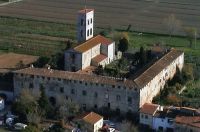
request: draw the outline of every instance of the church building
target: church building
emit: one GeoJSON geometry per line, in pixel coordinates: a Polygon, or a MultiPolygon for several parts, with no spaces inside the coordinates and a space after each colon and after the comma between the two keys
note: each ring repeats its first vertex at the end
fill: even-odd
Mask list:
{"type": "Polygon", "coordinates": [[[94,10],[92,9],[83,9],[78,12],[78,16],[77,33],[77,39],[78,43],[80,43],[76,48],[70,49],[65,52],[65,70],[68,71],[76,72],[77,71],[82,70],[91,66],[95,66],[96,67],[100,65],[104,66],[103,67],[113,61],[115,57],[115,42],[101,35],[93,36],[94,30],[94,10]]]}

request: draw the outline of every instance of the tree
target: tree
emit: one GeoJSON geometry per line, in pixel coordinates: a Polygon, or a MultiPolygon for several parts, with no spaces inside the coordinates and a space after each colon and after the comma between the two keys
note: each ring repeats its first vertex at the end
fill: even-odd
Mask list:
{"type": "Polygon", "coordinates": [[[193,64],[185,64],[182,71],[183,77],[185,80],[186,81],[194,80],[194,73],[193,64]]]}
{"type": "Polygon", "coordinates": [[[167,99],[168,104],[172,105],[179,106],[181,102],[181,99],[179,98],[175,95],[169,95],[168,94],[167,99]]]}
{"type": "Polygon", "coordinates": [[[64,68],[64,54],[62,53],[57,53],[57,54],[52,56],[50,62],[50,66],[51,64],[52,68],[60,70],[63,70],[64,68]]]}
{"type": "Polygon", "coordinates": [[[132,124],[132,123],[127,121],[123,121],[121,125],[121,131],[124,132],[138,132],[138,128],[132,124]]]}
{"type": "Polygon", "coordinates": [[[181,29],[181,24],[180,20],[177,19],[174,14],[170,14],[167,18],[164,19],[164,24],[165,24],[168,31],[168,33],[170,36],[171,39],[171,36],[175,34],[175,32],[176,32],[181,29]]]}
{"type": "Polygon", "coordinates": [[[109,34],[108,30],[102,30],[102,32],[101,30],[99,34],[103,36],[107,36],[109,34]]]}
{"type": "Polygon", "coordinates": [[[45,92],[45,88],[42,86],[40,90],[41,90],[41,94],[39,99],[38,102],[40,109],[43,110],[43,111],[45,115],[46,117],[47,115],[47,117],[51,115],[52,111],[52,108],[47,97],[45,92]]]}
{"type": "Polygon", "coordinates": [[[26,121],[27,119],[27,117],[28,113],[32,113],[36,111],[37,111],[37,102],[36,100],[29,89],[22,89],[22,90],[19,96],[15,102],[13,103],[12,107],[12,111],[18,115],[19,115],[20,119],[26,121]]]}
{"type": "Polygon", "coordinates": [[[17,70],[18,69],[21,69],[25,67],[25,65],[23,61],[21,59],[16,65],[17,70]]]}
{"type": "Polygon", "coordinates": [[[140,47],[140,56],[139,61],[140,59],[140,65],[142,65],[142,66],[146,64],[147,60],[147,54],[143,47],[140,47]]]}
{"type": "Polygon", "coordinates": [[[33,64],[35,67],[42,68],[48,63],[50,59],[48,57],[40,56],[42,57],[38,57],[40,58],[33,64]]]}
{"type": "Polygon", "coordinates": [[[60,118],[62,118],[64,120],[68,119],[72,117],[73,117],[79,113],[79,106],[75,103],[71,101],[68,100],[66,101],[59,107],[59,112],[58,110],[60,118]]]}
{"type": "Polygon", "coordinates": [[[123,38],[119,40],[119,44],[118,49],[119,51],[124,52],[128,50],[128,47],[129,43],[127,39],[128,38],[123,37],[123,38]]]}
{"type": "Polygon", "coordinates": [[[67,42],[65,50],[67,50],[71,48],[72,48],[73,42],[71,40],[67,40],[67,42]]]}
{"type": "MultiPolygon", "coordinates": [[[[192,48],[194,38],[195,40],[196,41],[197,35],[197,29],[193,27],[187,27],[185,28],[184,29],[185,33],[187,38],[189,42],[189,47],[192,48]]],[[[195,43],[196,43],[196,42],[195,42],[195,43]]]]}
{"type": "Polygon", "coordinates": [[[95,69],[94,73],[95,71],[95,74],[99,75],[103,75],[104,69],[103,71],[103,67],[104,66],[100,65],[95,69]]]}
{"type": "Polygon", "coordinates": [[[41,121],[42,115],[38,110],[37,111],[28,113],[27,115],[27,119],[28,123],[36,126],[39,127],[41,121]]]}

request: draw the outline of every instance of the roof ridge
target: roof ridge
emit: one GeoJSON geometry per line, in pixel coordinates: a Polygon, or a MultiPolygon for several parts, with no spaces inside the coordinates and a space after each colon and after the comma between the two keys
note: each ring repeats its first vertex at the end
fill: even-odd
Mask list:
{"type": "Polygon", "coordinates": [[[91,38],[92,39],[87,40],[84,42],[75,47],[74,50],[75,50],[84,44],[88,42],[93,40],[94,39],[99,36],[102,36],[98,34],[98,35],[91,38]]]}

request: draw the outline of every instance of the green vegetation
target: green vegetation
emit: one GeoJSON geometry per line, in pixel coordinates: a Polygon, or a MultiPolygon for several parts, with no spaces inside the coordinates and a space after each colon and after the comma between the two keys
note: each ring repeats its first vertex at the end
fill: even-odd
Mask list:
{"type": "MultiPolygon", "coordinates": [[[[61,119],[63,123],[64,123],[80,113],[80,107],[75,103],[69,100],[67,100],[62,96],[56,97],[54,101],[50,100],[51,98],[48,99],[45,93],[45,90],[42,85],[40,91],[37,91],[30,89],[23,88],[21,92],[19,97],[13,102],[12,107],[12,112],[14,112],[14,114],[19,116],[20,117],[16,119],[20,122],[22,122],[28,124],[28,127],[23,131],[26,132],[32,132],[41,131],[42,127],[41,122],[42,124],[42,121],[47,119],[56,120],[60,123],[61,119]]],[[[59,128],[56,127],[55,130],[56,128],[55,132],[58,128],[61,129],[63,128],[57,127],[59,128]]]]}
{"type": "Polygon", "coordinates": [[[0,49],[1,51],[22,53],[36,55],[51,55],[61,51],[62,50],[66,48],[68,38],[75,40],[75,30],[74,26],[70,25],[55,23],[46,22],[30,20],[26,20],[14,18],[4,17],[0,17],[0,49]]]}
{"type": "Polygon", "coordinates": [[[199,104],[200,96],[200,91],[199,93],[200,87],[200,79],[195,80],[196,77],[195,72],[193,68],[194,68],[192,64],[185,64],[185,65],[182,72],[180,72],[177,68],[177,72],[172,80],[169,80],[165,86],[165,88],[161,91],[159,95],[154,98],[153,102],[156,103],[164,105],[165,105],[186,106],[198,108],[200,107],[200,102],[199,104]]]}
{"type": "MultiPolygon", "coordinates": [[[[13,52],[29,54],[42,56],[37,63],[38,67],[43,67],[47,62],[54,68],[59,69],[63,69],[61,62],[63,62],[63,51],[71,47],[75,46],[74,43],[76,43],[76,30],[75,25],[63,24],[59,23],[47,22],[32,20],[28,20],[6,17],[0,17],[0,54],[4,52],[13,52]],[[68,42],[68,39],[73,40],[68,42]],[[45,63],[42,62],[45,61],[45,63]]],[[[142,51],[141,46],[147,49],[156,44],[165,47],[172,47],[183,50],[185,53],[185,63],[192,64],[193,72],[194,79],[191,79],[190,83],[186,84],[187,88],[182,94],[186,99],[195,100],[193,97],[197,97],[198,94],[200,73],[200,41],[198,38],[195,42],[195,36],[197,32],[194,27],[187,30],[187,36],[185,37],[173,36],[145,33],[131,32],[125,33],[122,31],[118,31],[111,29],[107,29],[97,28],[95,30],[97,35],[100,33],[105,36],[111,38],[116,41],[116,48],[118,48],[121,39],[125,37],[128,42],[128,52],[135,53],[139,51],[142,51]]],[[[117,71],[123,72],[127,72],[126,61],[123,61],[124,66],[118,65],[117,71]]],[[[111,70],[111,74],[115,74],[116,71],[111,70]]],[[[112,68],[112,66],[107,66],[108,69],[112,68]]],[[[100,68],[98,72],[101,72],[101,68],[100,68]]]]}

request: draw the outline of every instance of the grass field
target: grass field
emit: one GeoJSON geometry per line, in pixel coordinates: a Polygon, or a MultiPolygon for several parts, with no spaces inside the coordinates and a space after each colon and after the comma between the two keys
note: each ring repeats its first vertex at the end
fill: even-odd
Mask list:
{"type": "MultiPolygon", "coordinates": [[[[64,24],[60,23],[47,22],[32,20],[19,19],[15,18],[7,17],[0,17],[0,52],[7,51],[11,51],[29,54],[36,55],[51,55],[57,52],[59,52],[66,47],[66,40],[70,39],[76,42],[76,29],[75,25],[64,24]]],[[[197,40],[196,46],[193,44],[193,48],[189,48],[189,41],[184,37],[173,37],[171,38],[168,36],[153,34],[145,34],[139,35],[135,32],[129,32],[130,46],[130,50],[134,50],[139,48],[141,46],[151,46],[158,43],[165,46],[178,48],[184,50],[186,54],[186,57],[196,56],[200,56],[200,40],[197,40]]],[[[104,29],[96,28],[94,32],[97,34],[104,29]]],[[[110,37],[113,35],[107,35],[110,37]]],[[[115,31],[118,32],[120,31],[115,31]]]]}
{"type": "Polygon", "coordinates": [[[66,47],[66,42],[69,38],[74,40],[75,38],[75,30],[74,26],[64,24],[60,24],[45,22],[35,21],[29,20],[25,20],[13,18],[0,17],[0,49],[2,53],[2,51],[9,52],[13,52],[30,54],[35,55],[50,55],[55,54],[55,53],[60,51],[66,47]]]}
{"type": "MultiPolygon", "coordinates": [[[[164,19],[168,17],[171,14],[175,14],[176,18],[180,20],[183,26],[190,26],[195,27],[200,30],[200,0],[138,0],[89,0],[87,2],[87,8],[95,8],[95,26],[100,27],[111,27],[123,29],[127,28],[129,24],[132,25],[131,30],[143,32],[158,33],[166,33],[167,29],[166,25],[163,24],[164,19]]],[[[65,23],[72,24],[76,23],[77,17],[77,11],[84,8],[84,0],[24,0],[23,1],[5,6],[0,8],[0,15],[32,19],[49,21],[56,22],[61,22],[65,23]]]]}

